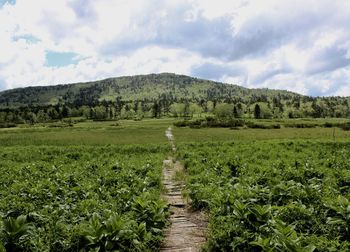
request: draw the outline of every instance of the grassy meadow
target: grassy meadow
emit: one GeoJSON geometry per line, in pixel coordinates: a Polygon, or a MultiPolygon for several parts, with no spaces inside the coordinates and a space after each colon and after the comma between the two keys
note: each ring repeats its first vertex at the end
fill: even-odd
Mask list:
{"type": "Polygon", "coordinates": [[[208,243],[205,249],[212,251],[345,251],[349,248],[350,171],[349,158],[350,132],[336,127],[324,127],[325,122],[333,124],[349,122],[345,119],[257,120],[261,124],[281,124],[279,129],[231,128],[193,128],[172,126],[176,119],[165,118],[136,121],[128,120],[95,122],[87,121],[73,124],[59,123],[24,125],[14,128],[0,129],[0,158],[1,186],[0,193],[1,239],[0,250],[16,251],[156,251],[162,239],[168,213],[167,205],[160,197],[163,187],[161,180],[162,161],[170,154],[171,147],[165,136],[165,129],[172,127],[178,150],[177,156],[185,166],[186,194],[192,199],[194,208],[206,211],[209,217],[208,243]],[[312,128],[291,128],[291,124],[313,124],[312,128]]]}
{"type": "Polygon", "coordinates": [[[46,124],[34,126],[24,126],[15,128],[5,129],[0,129],[0,138],[1,146],[26,145],[52,145],[56,146],[69,145],[104,145],[111,144],[115,145],[126,144],[166,144],[167,140],[164,136],[164,132],[167,127],[173,123],[168,119],[160,119],[156,120],[131,121],[125,120],[121,121],[87,122],[78,123],[71,127],[66,125],[54,124],[46,124]]]}
{"type": "Polygon", "coordinates": [[[279,129],[273,129],[269,130],[263,129],[242,128],[238,130],[226,128],[207,128],[193,129],[188,127],[180,128],[171,125],[178,120],[171,118],[165,118],[163,119],[147,119],[139,121],[128,120],[95,122],[91,121],[77,123],[72,126],[58,123],[44,124],[39,124],[34,126],[24,125],[14,128],[0,129],[0,140],[1,146],[46,145],[60,146],[65,145],[105,145],[110,144],[114,145],[127,144],[166,144],[167,140],[164,136],[164,132],[167,127],[172,126],[177,142],[234,141],[248,141],[278,139],[303,139],[328,140],[347,141],[350,137],[350,131],[345,131],[336,127],[327,128],[323,127],[318,127],[326,122],[335,123],[339,123],[348,122],[348,119],[304,119],[264,120],[250,120],[265,125],[279,123],[283,126],[279,129]],[[283,124],[299,124],[302,123],[317,125],[313,128],[304,128],[284,127],[283,124]]]}

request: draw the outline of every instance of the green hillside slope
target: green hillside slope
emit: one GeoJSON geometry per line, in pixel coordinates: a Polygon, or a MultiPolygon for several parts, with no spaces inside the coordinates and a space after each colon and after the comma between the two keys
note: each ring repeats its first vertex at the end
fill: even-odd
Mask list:
{"type": "Polygon", "coordinates": [[[59,120],[72,117],[82,117],[87,119],[100,120],[158,118],[165,116],[184,117],[188,118],[197,115],[215,115],[222,118],[246,118],[267,119],[276,118],[331,117],[350,118],[350,102],[349,97],[310,97],[283,90],[257,89],[250,89],[234,85],[221,83],[187,76],[167,73],[112,78],[91,82],[50,86],[19,88],[0,92],[0,123],[6,127],[11,124],[45,122],[59,120]]]}
{"type": "Polygon", "coordinates": [[[205,100],[217,100],[237,98],[250,98],[255,96],[268,95],[266,96],[281,95],[289,98],[300,95],[291,92],[285,91],[262,89],[249,89],[235,85],[225,84],[186,76],[167,73],[156,74],[111,78],[103,80],[91,82],[51,86],[32,87],[20,88],[0,92],[0,107],[14,107],[32,105],[54,105],[60,103],[74,103],[87,105],[95,101],[113,101],[118,97],[122,100],[126,101],[143,100],[153,100],[162,97],[167,97],[173,100],[179,100],[183,99],[194,100],[204,99],[205,100]]]}

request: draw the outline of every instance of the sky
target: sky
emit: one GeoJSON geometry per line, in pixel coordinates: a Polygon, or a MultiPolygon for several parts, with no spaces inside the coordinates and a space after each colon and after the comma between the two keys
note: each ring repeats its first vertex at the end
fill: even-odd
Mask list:
{"type": "Polygon", "coordinates": [[[8,0],[0,0],[0,90],[29,86],[61,84],[95,80],[119,76],[168,72],[193,76],[253,88],[285,89],[306,95],[319,96],[350,96],[350,0],[182,0],[8,0]]]}

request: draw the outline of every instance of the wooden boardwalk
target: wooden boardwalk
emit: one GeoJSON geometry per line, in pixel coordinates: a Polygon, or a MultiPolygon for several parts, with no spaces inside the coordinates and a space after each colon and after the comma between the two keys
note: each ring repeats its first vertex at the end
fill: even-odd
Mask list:
{"type": "MultiPolygon", "coordinates": [[[[166,232],[166,236],[160,251],[168,252],[172,251],[176,252],[195,251],[199,251],[202,246],[206,241],[205,235],[207,222],[202,212],[195,212],[190,209],[190,205],[183,197],[181,193],[184,185],[181,181],[174,181],[175,173],[183,171],[183,167],[179,161],[173,162],[172,158],[169,158],[163,161],[163,183],[166,188],[166,193],[163,197],[169,202],[171,215],[170,218],[170,225],[166,232]]],[[[173,151],[176,151],[173,141],[173,137],[169,128],[166,135],[173,145],[173,151]]]]}

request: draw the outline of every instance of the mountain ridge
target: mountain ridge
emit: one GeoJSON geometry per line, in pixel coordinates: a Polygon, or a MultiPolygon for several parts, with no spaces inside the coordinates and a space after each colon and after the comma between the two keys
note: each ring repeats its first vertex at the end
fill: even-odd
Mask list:
{"type": "Polygon", "coordinates": [[[244,95],[246,96],[267,94],[274,95],[287,95],[304,97],[304,95],[285,90],[279,90],[264,88],[252,89],[240,86],[235,84],[231,84],[171,73],[165,73],[127,76],[113,77],[100,80],[44,86],[30,86],[0,91],[0,107],[17,107],[31,105],[54,105],[60,103],[73,103],[79,100],[79,96],[91,96],[82,98],[81,104],[86,104],[93,99],[111,101],[118,97],[123,100],[155,99],[160,96],[172,93],[180,98],[189,99],[222,99],[224,95],[222,91],[226,91],[231,97],[244,95]],[[208,89],[216,93],[208,96],[208,89]],[[220,95],[214,90],[221,89],[220,95]]]}
{"type": "Polygon", "coordinates": [[[251,89],[232,84],[227,84],[188,76],[169,73],[114,77],[97,81],[55,85],[51,86],[41,86],[21,88],[4,91],[0,93],[0,122],[20,123],[25,122],[33,123],[38,122],[45,122],[70,117],[82,117],[95,120],[157,118],[164,116],[190,117],[196,114],[222,114],[226,117],[242,118],[295,118],[312,117],[316,118],[327,117],[350,118],[350,97],[311,97],[284,90],[262,89],[251,89]]]}

